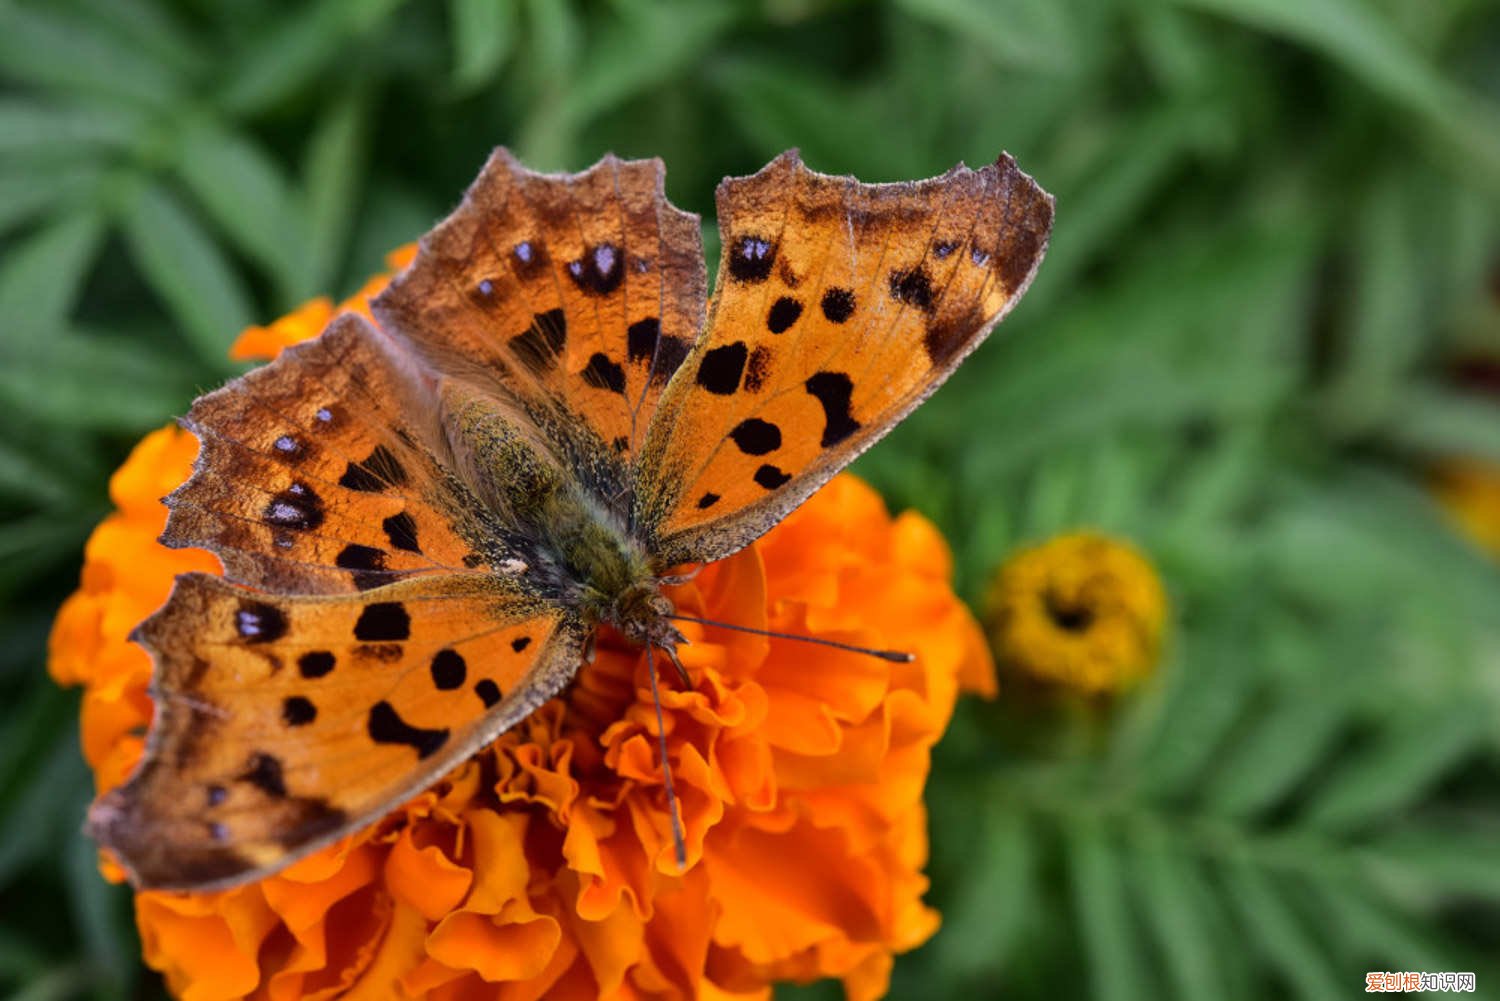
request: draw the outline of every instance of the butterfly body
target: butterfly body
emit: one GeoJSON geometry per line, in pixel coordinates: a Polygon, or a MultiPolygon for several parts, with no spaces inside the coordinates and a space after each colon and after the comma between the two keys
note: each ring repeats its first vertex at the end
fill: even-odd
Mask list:
{"type": "Polygon", "coordinates": [[[498,150],[454,213],[424,238],[416,260],[371,304],[377,324],[346,313],[319,336],[195,402],[184,422],[202,442],[193,476],[170,496],[165,545],[210,548],[224,575],[187,574],[135,635],[154,656],[155,717],[138,771],[90,809],[89,829],[141,886],[204,889],[255,880],[378,818],[437,781],[569,684],[604,626],[674,661],[680,636],[664,589],[676,567],[713,562],[753,542],[904,417],[945,379],[1022,295],[1046,250],[1053,201],[1009,159],[919,182],[873,186],[809,171],[792,152],[718,190],[723,256],[710,309],[698,219],[666,202],[661,162],[605,159],[580,175],[538,175],[498,150]]]}
{"type": "Polygon", "coordinates": [[[653,557],[649,543],[630,528],[631,494],[627,468],[598,441],[591,442],[576,429],[568,434],[575,455],[582,452],[594,474],[589,480],[570,474],[554,457],[526,446],[516,435],[517,419],[502,417],[494,402],[463,396],[463,387],[450,387],[443,397],[451,403],[461,400],[446,421],[446,438],[455,456],[455,465],[485,508],[486,522],[510,524],[512,559],[495,561],[500,575],[538,597],[574,611],[582,625],[591,631],[601,624],[611,625],[635,643],[660,647],[672,658],[679,635],[668,618],[675,609],[660,589],[668,569],[653,557]]]}

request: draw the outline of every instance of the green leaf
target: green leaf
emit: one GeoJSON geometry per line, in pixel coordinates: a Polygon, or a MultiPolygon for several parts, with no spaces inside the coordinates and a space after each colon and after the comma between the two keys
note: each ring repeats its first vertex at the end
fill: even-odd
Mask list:
{"type": "Polygon", "coordinates": [[[298,6],[292,15],[279,19],[275,28],[254,38],[231,69],[220,100],[227,109],[242,115],[259,113],[301,91],[340,61],[348,59],[348,40],[362,30],[371,30],[403,0],[323,0],[298,6]]]}
{"type": "Polygon", "coordinates": [[[1063,832],[1073,905],[1082,931],[1088,961],[1086,967],[1092,997],[1101,1001],[1141,1001],[1159,996],[1148,987],[1141,961],[1143,944],[1130,908],[1125,869],[1120,858],[1095,822],[1081,820],[1069,825],[1063,832]]]}
{"type": "Polygon", "coordinates": [[[70,502],[76,490],[75,484],[59,473],[52,463],[40,456],[31,454],[15,443],[0,439],[0,494],[30,500],[38,504],[62,504],[70,502]]]}
{"type": "Polygon", "coordinates": [[[1294,691],[1262,717],[1222,755],[1216,772],[1205,783],[1205,805],[1209,810],[1236,817],[1248,816],[1273,807],[1316,767],[1332,749],[1347,715],[1346,706],[1330,692],[1294,691]]]}
{"type": "Polygon", "coordinates": [[[1319,946],[1313,934],[1278,890],[1276,884],[1257,866],[1239,861],[1226,867],[1224,874],[1228,898],[1240,913],[1243,940],[1253,943],[1301,996],[1313,1001],[1338,997],[1346,993],[1348,988],[1330,966],[1325,952],[1319,946]]]}
{"type": "Polygon", "coordinates": [[[88,776],[77,747],[75,734],[69,732],[54,741],[49,752],[21,791],[0,806],[0,888],[9,885],[20,867],[50,852],[59,837],[80,838],[82,834],[73,829],[64,834],[64,819],[88,788],[88,776]]]}
{"type": "MultiPolygon", "coordinates": [[[[135,944],[135,937],[130,930],[119,905],[128,898],[128,891],[107,882],[101,877],[98,866],[98,849],[90,839],[75,835],[68,840],[63,871],[73,922],[91,966],[101,980],[122,994],[134,978],[137,961],[126,952],[127,947],[135,944]]],[[[82,824],[84,799],[76,811],[78,826],[82,824]]]]}
{"type": "Polygon", "coordinates": [[[332,103],[310,137],[305,157],[305,220],[307,268],[304,295],[333,293],[338,270],[353,227],[355,207],[361,191],[365,152],[365,120],[369,102],[363,89],[355,89],[332,103]]]}
{"type": "Polygon", "coordinates": [[[183,82],[165,66],[119,38],[114,37],[86,18],[66,15],[56,10],[11,3],[0,6],[0,72],[17,79],[59,90],[100,95],[114,101],[159,105],[169,104],[179,96],[183,82]]]}
{"type": "Polygon", "coordinates": [[[588,55],[589,72],[567,91],[559,110],[568,122],[580,125],[680,73],[703,54],[718,36],[732,24],[736,10],[729,4],[674,0],[654,0],[648,3],[621,5],[628,15],[607,24],[597,45],[591,46],[588,55]],[[640,58],[639,54],[647,49],[653,54],[649,60],[640,58]]]}
{"type": "Polygon", "coordinates": [[[9,155],[44,154],[55,157],[84,155],[101,149],[122,148],[134,142],[145,121],[143,117],[127,111],[113,111],[80,104],[44,103],[22,98],[0,99],[0,153],[9,155]]]}
{"type": "Polygon", "coordinates": [[[1320,787],[1304,817],[1308,824],[1327,830],[1348,830],[1395,812],[1415,801],[1464,758],[1476,752],[1489,735],[1493,714],[1484,706],[1463,704],[1439,714],[1428,713],[1397,717],[1370,749],[1334,772],[1320,787]]]}
{"type": "Polygon", "coordinates": [[[104,236],[104,221],[96,211],[85,211],[61,220],[36,233],[8,253],[0,269],[0,325],[5,329],[8,342],[52,332],[61,326],[74,306],[76,298],[104,236]]]}
{"type": "Polygon", "coordinates": [[[1346,68],[1382,97],[1428,120],[1480,170],[1489,186],[1500,185],[1500,122],[1491,106],[1480,107],[1445,79],[1382,17],[1378,6],[1350,0],[1177,0],[1184,5],[1230,17],[1260,29],[1282,35],[1315,50],[1346,68]]]}
{"type": "Polygon", "coordinates": [[[911,16],[941,28],[955,41],[977,43],[1002,65],[1049,73],[1061,73],[1075,68],[1079,63],[1077,46],[1070,32],[1071,25],[1067,5],[1050,0],[1001,0],[994,2],[979,0],[899,0],[900,7],[911,16]]]}
{"type": "Polygon", "coordinates": [[[191,400],[195,378],[179,361],[149,350],[138,341],[126,338],[91,336],[75,331],[57,331],[51,336],[13,345],[0,372],[0,398],[35,418],[60,427],[80,427],[140,432],[166,423],[191,400]]]}
{"type": "Polygon", "coordinates": [[[1193,860],[1168,841],[1166,834],[1153,826],[1141,829],[1136,833],[1132,870],[1142,900],[1145,919],[1166,959],[1166,967],[1178,996],[1203,1001],[1227,997],[1226,986],[1220,976],[1226,951],[1213,934],[1216,916],[1211,913],[1212,899],[1205,891],[1193,860]]]}
{"type": "Polygon", "coordinates": [[[202,227],[169,190],[152,183],[139,189],[124,211],[123,230],[134,261],[175,318],[202,361],[212,371],[228,373],[227,350],[234,337],[253,322],[254,313],[246,289],[233,267],[202,227]]]}
{"type": "Polygon", "coordinates": [[[1326,399],[1340,432],[1362,432],[1386,415],[1402,387],[1403,377],[1424,347],[1424,278],[1417,241],[1407,213],[1407,192],[1400,173],[1388,173],[1380,179],[1358,224],[1360,228],[1353,245],[1357,268],[1343,351],[1326,399]]]}
{"type": "Polygon", "coordinates": [[[454,53],[453,86],[459,94],[472,92],[487,83],[499,72],[515,41],[517,12],[514,0],[449,0],[449,14],[454,53]]]}
{"type": "Polygon", "coordinates": [[[210,65],[208,53],[203,50],[200,42],[174,20],[174,15],[161,4],[150,0],[73,0],[74,4],[82,9],[84,18],[95,26],[110,33],[119,44],[149,55],[151,60],[166,66],[179,78],[199,77],[210,65]]]}
{"type": "Polygon", "coordinates": [[[1020,805],[998,797],[987,800],[982,810],[967,817],[977,828],[972,839],[979,853],[966,861],[965,876],[948,906],[945,917],[947,931],[936,940],[939,966],[956,978],[975,979],[1003,970],[1036,902],[1033,870],[1036,865],[1036,836],[1020,805]]]}
{"type": "Polygon", "coordinates": [[[1379,427],[1382,437],[1423,456],[1438,458],[1461,456],[1485,458],[1493,462],[1500,462],[1500,406],[1494,399],[1477,395],[1465,395],[1446,388],[1416,384],[1406,386],[1388,412],[1387,421],[1379,427]]]}
{"type": "Polygon", "coordinates": [[[86,163],[62,164],[44,170],[27,168],[0,173],[0,234],[27,223],[59,207],[70,207],[97,191],[104,175],[101,169],[86,163]]]}
{"type": "Polygon", "coordinates": [[[253,141],[203,120],[185,131],[175,163],[179,176],[218,227],[236,246],[274,277],[281,293],[281,306],[289,308],[311,293],[306,286],[305,243],[294,236],[301,227],[294,214],[288,185],[275,161],[253,141]]]}
{"type": "Polygon", "coordinates": [[[1377,883],[1385,884],[1402,897],[1422,901],[1441,901],[1451,897],[1500,901],[1500,837],[1494,827],[1495,818],[1490,816],[1488,825],[1480,827],[1457,817],[1439,827],[1431,822],[1404,828],[1370,842],[1358,852],[1377,883]]]}

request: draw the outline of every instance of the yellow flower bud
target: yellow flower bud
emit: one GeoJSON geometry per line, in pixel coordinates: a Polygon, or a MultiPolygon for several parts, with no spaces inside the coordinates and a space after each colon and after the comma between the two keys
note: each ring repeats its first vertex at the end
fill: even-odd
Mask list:
{"type": "Polygon", "coordinates": [[[1001,669],[1028,679],[1090,695],[1120,691],[1146,676],[1159,660],[1168,602],[1156,570],[1139,550],[1128,543],[1093,532],[1082,532],[1058,537],[1015,553],[999,569],[988,593],[986,623],[1001,669]]]}

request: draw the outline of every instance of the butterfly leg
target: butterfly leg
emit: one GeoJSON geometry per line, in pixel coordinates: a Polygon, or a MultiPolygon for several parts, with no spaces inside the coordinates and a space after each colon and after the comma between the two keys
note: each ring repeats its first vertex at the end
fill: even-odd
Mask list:
{"type": "MultiPolygon", "coordinates": [[[[679,678],[685,690],[692,691],[695,687],[694,682],[685,667],[681,662],[676,652],[675,645],[669,646],[664,645],[661,648],[676,669],[679,678]]],[[[676,639],[681,642],[688,641],[678,633],[676,639]]]]}

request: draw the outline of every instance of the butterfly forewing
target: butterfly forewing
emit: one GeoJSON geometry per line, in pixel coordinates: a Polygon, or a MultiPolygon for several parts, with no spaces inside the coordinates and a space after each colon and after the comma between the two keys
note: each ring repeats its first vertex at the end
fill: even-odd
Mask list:
{"type": "Polygon", "coordinates": [[[472,493],[439,457],[444,451],[431,381],[408,361],[403,372],[385,338],[358,316],[341,317],[315,341],[289,349],[276,361],[196,401],[185,422],[202,442],[193,477],[166,500],[172,511],[163,540],[168,545],[205,547],[219,555],[229,578],[258,587],[310,593],[364,590],[413,576],[438,573],[482,573],[512,556],[472,493]]]}
{"type": "Polygon", "coordinates": [[[1052,219],[1052,200],[1006,156],[980,171],[959,167],[941,177],[918,183],[871,185],[810,172],[789,152],[752,177],[724,181],[717,200],[724,249],[708,329],[663,395],[642,454],[635,519],[651,533],[653,546],[667,562],[710,560],[729,554],[761,534],[882,435],[940,384],[1025,290],[1045,250],[1052,219]]]}
{"type": "Polygon", "coordinates": [[[626,460],[636,449],[663,387],[689,350],[702,325],[706,280],[698,218],[673,208],[664,196],[661,161],[622,161],[610,155],[581,175],[555,176],[532,173],[501,149],[493,156],[456,211],[424,239],[416,261],[374,303],[377,317],[439,370],[495,385],[524,402],[538,419],[575,425],[589,432],[575,441],[557,443],[577,462],[580,449],[603,449],[626,460]]]}
{"type": "Polygon", "coordinates": [[[167,605],[139,629],[139,638],[157,658],[153,695],[157,707],[145,763],[125,786],[104,796],[91,811],[90,827],[140,884],[161,887],[227,885],[263,874],[371,820],[433,782],[559,690],[577,669],[582,630],[562,609],[508,589],[499,578],[431,577],[404,581],[367,596],[284,597],[250,590],[209,575],[181,576],[167,605]]]}

